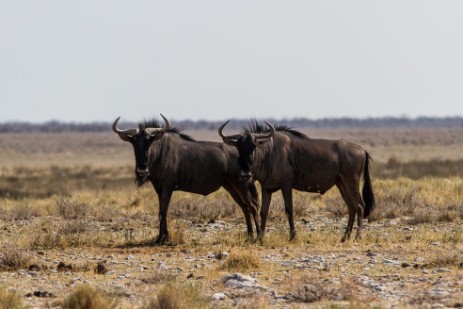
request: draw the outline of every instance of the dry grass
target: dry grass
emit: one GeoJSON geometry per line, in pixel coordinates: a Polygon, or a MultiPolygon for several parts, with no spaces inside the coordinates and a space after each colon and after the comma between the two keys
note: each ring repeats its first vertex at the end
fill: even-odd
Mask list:
{"type": "Polygon", "coordinates": [[[0,270],[7,271],[15,271],[21,269],[27,269],[29,266],[32,259],[32,254],[28,250],[16,248],[16,247],[9,245],[2,248],[0,255],[0,270]]]}
{"type": "Polygon", "coordinates": [[[457,250],[451,250],[449,251],[447,250],[437,255],[431,260],[430,265],[437,268],[444,267],[454,267],[459,269],[463,268],[463,253],[457,250]]]}
{"type": "Polygon", "coordinates": [[[63,309],[111,309],[115,307],[116,303],[114,299],[111,299],[106,296],[98,289],[89,285],[81,285],[65,299],[61,305],[63,309]]]}
{"type": "Polygon", "coordinates": [[[0,287],[0,309],[18,309],[27,308],[29,307],[24,304],[22,296],[16,291],[9,290],[3,287],[0,287]]]}
{"type": "Polygon", "coordinates": [[[195,286],[191,284],[168,283],[164,285],[158,293],[156,298],[152,299],[146,304],[143,307],[143,309],[203,309],[210,307],[210,300],[204,296],[200,290],[195,286]]]}
{"type": "MultiPolygon", "coordinates": [[[[334,138],[343,137],[361,143],[374,157],[372,181],[377,203],[370,222],[366,221],[362,241],[340,243],[347,219],[347,208],[336,188],[322,196],[294,191],[294,206],[297,234],[295,241],[288,242],[289,230],[280,192],[273,194],[264,245],[248,243],[242,212],[223,189],[205,197],[182,192],[174,192],[168,214],[170,243],[162,247],[151,246],[159,229],[157,197],[150,185],[138,189],[133,183],[133,154],[131,148],[110,134],[20,136],[28,142],[27,147],[6,134],[0,146],[0,243],[3,249],[0,254],[1,274],[8,286],[21,289],[28,284],[35,287],[50,282],[49,289],[56,288],[59,293],[56,303],[93,306],[93,300],[102,302],[94,307],[120,304],[120,308],[180,308],[192,304],[198,308],[216,307],[271,308],[273,299],[267,294],[232,292],[223,303],[210,303],[210,294],[221,290],[220,277],[226,272],[241,272],[254,275],[261,284],[276,290],[280,295],[291,294],[283,304],[289,307],[300,308],[313,305],[322,308],[359,308],[374,307],[371,296],[354,278],[358,275],[367,273],[379,277],[389,275],[392,269],[378,266],[368,270],[356,261],[366,259],[366,252],[370,250],[389,258],[396,257],[419,268],[393,269],[405,278],[423,276],[422,271],[438,268],[449,268],[454,282],[461,272],[463,233],[463,182],[461,172],[463,163],[461,130],[378,132],[373,130],[321,131],[315,130],[308,135],[334,138]],[[45,282],[17,274],[19,269],[27,269],[33,261],[43,267],[33,275],[48,277],[45,282]],[[345,264],[300,262],[316,256],[334,256],[345,264]],[[94,269],[102,259],[109,270],[103,274],[94,273],[94,269]],[[55,273],[58,261],[74,267],[69,271],[55,273]],[[229,256],[222,259],[214,257],[216,252],[230,252],[229,256]],[[70,294],[69,288],[76,289],[82,281],[88,284],[70,294]],[[129,275],[124,282],[120,275],[129,275]],[[107,294],[95,287],[111,292],[107,294]]],[[[28,303],[51,304],[48,300],[26,298],[28,303]]],[[[426,282],[433,283],[437,275],[445,277],[447,273],[434,275],[431,270],[426,282]]],[[[7,298],[5,288],[0,295],[0,301],[7,298]]],[[[21,306],[21,296],[16,293],[7,297],[15,296],[21,306]]],[[[419,304],[430,301],[423,296],[419,304]]]]}
{"type": "Polygon", "coordinates": [[[242,250],[236,249],[231,252],[229,257],[225,261],[224,265],[222,266],[224,270],[231,271],[236,271],[241,272],[251,270],[256,270],[260,268],[261,262],[259,257],[254,251],[246,250],[242,250]]]}

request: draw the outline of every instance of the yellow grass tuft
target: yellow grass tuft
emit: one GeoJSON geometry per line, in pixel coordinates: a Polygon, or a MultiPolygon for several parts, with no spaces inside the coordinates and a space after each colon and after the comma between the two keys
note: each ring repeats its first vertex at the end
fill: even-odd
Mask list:
{"type": "Polygon", "coordinates": [[[156,298],[152,299],[141,308],[146,309],[203,309],[211,307],[209,298],[201,294],[200,290],[195,286],[191,284],[167,283],[160,290],[156,298]]]}
{"type": "Polygon", "coordinates": [[[28,250],[20,249],[13,247],[5,247],[0,254],[0,270],[13,271],[21,269],[26,269],[29,265],[32,258],[31,254],[28,250]]]}
{"type": "Polygon", "coordinates": [[[241,271],[254,270],[260,268],[261,264],[261,260],[260,259],[255,252],[249,250],[243,249],[236,249],[231,252],[229,256],[225,261],[223,268],[229,271],[241,271]]]}
{"type": "Polygon", "coordinates": [[[0,309],[18,309],[27,308],[27,306],[23,304],[23,299],[21,295],[20,296],[18,292],[9,290],[5,288],[0,288],[0,309]]]}
{"type": "Polygon", "coordinates": [[[116,304],[114,299],[110,299],[103,294],[100,290],[93,287],[89,285],[81,285],[63,301],[62,306],[65,309],[109,309],[114,308],[116,304]]]}

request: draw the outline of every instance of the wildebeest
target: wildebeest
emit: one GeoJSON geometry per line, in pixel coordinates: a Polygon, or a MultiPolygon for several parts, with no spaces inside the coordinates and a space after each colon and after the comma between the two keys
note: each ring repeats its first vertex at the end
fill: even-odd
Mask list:
{"type": "Polygon", "coordinates": [[[352,231],[356,214],[358,227],[355,240],[361,239],[361,231],[364,217],[368,217],[375,205],[375,200],[369,174],[369,167],[370,155],[359,145],[343,140],[312,139],[298,131],[281,125],[276,128],[266,121],[268,129],[254,121],[239,134],[226,137],[222,132],[228,121],[220,127],[218,131],[224,142],[237,148],[239,153],[239,163],[241,170],[241,177],[250,181],[254,179],[260,182],[262,189],[261,227],[259,239],[263,240],[272,193],[281,189],[290,226],[290,239],[294,239],[295,231],[293,215],[292,189],[323,194],[331,188],[336,185],[348,207],[349,214],[347,227],[342,241],[349,239],[352,231]],[[362,173],[364,182],[361,197],[359,189],[362,173]]]}
{"type": "Polygon", "coordinates": [[[258,194],[254,185],[240,180],[240,168],[238,164],[238,152],[234,147],[218,142],[196,141],[176,128],[172,128],[168,120],[162,114],[165,124],[162,128],[156,120],[141,122],[138,128],[121,130],[117,126],[120,117],[115,120],[112,126],[113,131],[118,134],[121,139],[132,144],[134,150],[136,165],[135,169],[136,181],[139,186],[148,181],[152,184],[158,196],[159,202],[159,214],[160,226],[159,235],[155,241],[156,245],[168,242],[167,213],[169,204],[173,191],[179,190],[198,194],[207,195],[217,190],[222,186],[227,190],[243,211],[246,221],[248,236],[252,238],[253,230],[250,215],[252,214],[256,227],[256,231],[259,235],[258,194]]]}

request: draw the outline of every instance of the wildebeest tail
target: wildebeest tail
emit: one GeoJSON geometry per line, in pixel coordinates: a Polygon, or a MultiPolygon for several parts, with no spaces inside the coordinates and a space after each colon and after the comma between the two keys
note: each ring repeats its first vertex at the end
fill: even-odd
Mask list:
{"type": "Polygon", "coordinates": [[[364,169],[364,181],[362,193],[363,199],[365,205],[364,214],[364,218],[368,218],[375,206],[375,199],[371,183],[369,172],[369,166],[371,158],[371,157],[366,151],[366,159],[364,169]]]}

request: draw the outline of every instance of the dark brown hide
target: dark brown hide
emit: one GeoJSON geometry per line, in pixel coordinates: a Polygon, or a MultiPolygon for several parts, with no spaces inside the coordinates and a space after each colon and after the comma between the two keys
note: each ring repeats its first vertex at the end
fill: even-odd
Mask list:
{"type": "Polygon", "coordinates": [[[312,139],[297,131],[284,127],[277,128],[272,137],[263,140],[258,138],[262,133],[267,134],[262,128],[254,123],[251,128],[245,129],[243,133],[229,138],[219,131],[225,142],[236,147],[239,152],[239,161],[242,177],[249,179],[252,177],[260,182],[262,189],[261,232],[258,238],[263,239],[272,193],[281,189],[289,222],[291,240],[295,235],[295,230],[293,214],[292,189],[323,194],[334,186],[337,186],[349,210],[348,224],[342,241],[348,240],[351,234],[356,214],[358,227],[355,239],[360,239],[363,219],[369,215],[375,204],[369,173],[369,164],[370,156],[361,146],[344,140],[334,140],[312,139]],[[364,181],[362,196],[359,188],[362,177],[364,181]]]}
{"type": "Polygon", "coordinates": [[[245,216],[248,235],[252,238],[253,230],[251,219],[252,214],[256,227],[256,231],[259,235],[258,196],[257,191],[254,185],[240,180],[240,169],[238,163],[238,153],[235,148],[225,144],[216,142],[196,141],[173,127],[165,131],[159,130],[147,130],[152,126],[157,125],[156,122],[141,124],[135,131],[127,130],[133,134],[129,136],[113,129],[124,141],[128,141],[133,145],[136,159],[136,177],[139,184],[147,181],[151,182],[158,196],[159,202],[159,211],[160,229],[156,244],[162,244],[168,240],[167,217],[167,212],[172,193],[177,190],[199,194],[207,195],[223,187],[228,191],[241,208],[245,216]]]}

